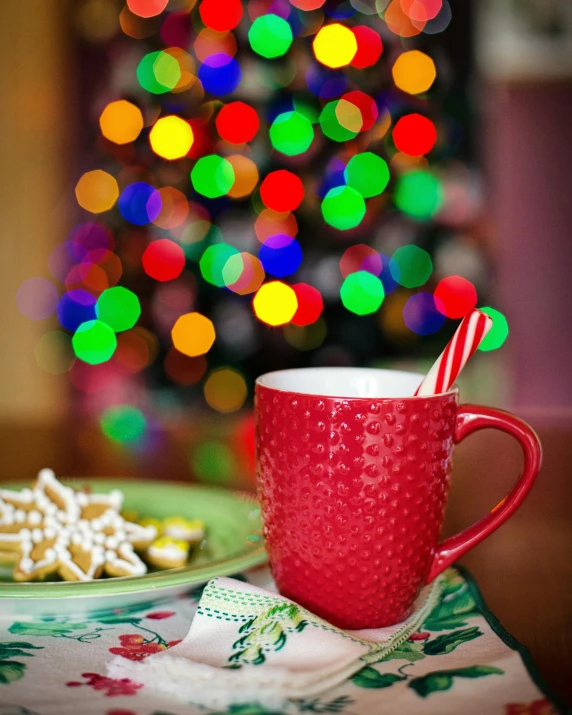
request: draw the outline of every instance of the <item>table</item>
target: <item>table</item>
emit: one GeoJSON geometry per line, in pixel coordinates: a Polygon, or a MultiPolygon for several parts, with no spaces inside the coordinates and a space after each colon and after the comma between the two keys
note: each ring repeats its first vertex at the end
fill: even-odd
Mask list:
{"type": "MultiPolygon", "coordinates": [[[[572,483],[569,466],[572,462],[572,410],[520,412],[538,430],[544,447],[544,464],[533,490],[517,514],[500,530],[463,559],[475,577],[486,601],[505,628],[529,649],[541,674],[556,693],[568,704],[572,705],[572,561],[572,483]]],[[[70,424],[41,426],[0,424],[0,448],[4,457],[5,479],[30,479],[40,467],[52,465],[60,475],[112,475],[125,474],[147,476],[159,468],[172,479],[188,479],[188,458],[177,437],[176,427],[165,441],[162,451],[152,461],[143,456],[140,461],[113,451],[105,441],[99,439],[96,425],[77,420],[70,424]],[[93,434],[91,443],[85,438],[93,434]]],[[[520,466],[519,448],[509,437],[495,432],[482,432],[470,437],[458,448],[445,529],[447,535],[474,521],[506,494],[520,466]]]]}

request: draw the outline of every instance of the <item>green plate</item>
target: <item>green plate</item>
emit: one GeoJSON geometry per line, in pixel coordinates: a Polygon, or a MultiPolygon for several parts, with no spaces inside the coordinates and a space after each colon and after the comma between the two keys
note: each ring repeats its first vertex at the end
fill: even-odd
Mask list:
{"type": "MultiPolygon", "coordinates": [[[[260,511],[254,495],[244,492],[231,492],[220,488],[149,481],[94,479],[64,480],[70,486],[77,488],[87,484],[96,492],[103,493],[119,488],[124,494],[124,508],[145,516],[161,518],[176,515],[202,519],[206,525],[206,540],[198,553],[186,567],[153,572],[137,577],[108,578],[87,582],[48,582],[16,583],[10,578],[11,569],[5,566],[0,573],[0,612],[4,615],[55,615],[63,613],[103,610],[171,598],[215,577],[234,574],[265,562],[266,558],[261,529],[260,511]]],[[[2,488],[21,489],[25,484],[5,484],[2,488]]]]}

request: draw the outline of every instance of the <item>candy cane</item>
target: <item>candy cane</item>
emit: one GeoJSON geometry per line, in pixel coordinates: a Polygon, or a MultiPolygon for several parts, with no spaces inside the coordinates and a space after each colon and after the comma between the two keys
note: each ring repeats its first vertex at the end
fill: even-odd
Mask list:
{"type": "Polygon", "coordinates": [[[415,392],[415,396],[425,396],[439,394],[447,391],[454,383],[464,366],[474,353],[493,325],[492,319],[484,313],[475,309],[464,317],[454,335],[415,392]]]}

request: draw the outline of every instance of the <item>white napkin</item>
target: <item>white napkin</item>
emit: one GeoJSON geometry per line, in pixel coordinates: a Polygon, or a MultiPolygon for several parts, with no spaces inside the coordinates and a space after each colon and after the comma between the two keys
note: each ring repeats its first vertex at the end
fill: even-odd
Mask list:
{"type": "Polygon", "coordinates": [[[441,578],[424,589],[415,604],[413,613],[406,621],[391,627],[357,631],[344,631],[329,624],[286,598],[251,584],[228,578],[217,578],[207,583],[187,636],[176,646],[136,663],[119,657],[108,664],[108,675],[120,678],[126,677],[144,684],[148,688],[175,699],[217,709],[255,702],[266,708],[281,708],[287,700],[313,696],[342,682],[368,664],[381,660],[416,631],[436,604],[441,590],[441,578]]]}

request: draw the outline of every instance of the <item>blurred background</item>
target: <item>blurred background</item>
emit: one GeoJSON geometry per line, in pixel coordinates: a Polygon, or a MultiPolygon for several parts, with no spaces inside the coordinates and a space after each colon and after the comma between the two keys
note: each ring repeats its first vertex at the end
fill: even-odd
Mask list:
{"type": "Polygon", "coordinates": [[[568,227],[572,221],[572,146],[569,136],[572,96],[572,5],[564,0],[248,0],[33,0],[3,4],[1,34],[3,106],[0,136],[1,281],[0,432],[4,478],[29,478],[47,464],[62,474],[126,474],[249,487],[253,485],[252,385],[260,373],[285,367],[351,365],[427,370],[468,310],[481,306],[493,317],[494,328],[461,380],[463,399],[503,406],[550,422],[568,415],[572,399],[571,254],[568,227]]]}

